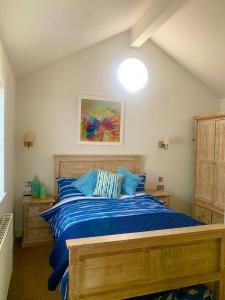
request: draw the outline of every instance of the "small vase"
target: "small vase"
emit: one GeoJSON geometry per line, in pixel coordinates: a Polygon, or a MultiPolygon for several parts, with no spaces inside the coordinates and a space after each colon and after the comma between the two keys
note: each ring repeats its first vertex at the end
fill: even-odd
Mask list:
{"type": "Polygon", "coordinates": [[[47,189],[46,185],[42,184],[41,183],[40,194],[40,199],[46,199],[47,197],[47,189]]]}
{"type": "Polygon", "coordinates": [[[37,176],[34,176],[34,178],[32,182],[31,183],[31,189],[32,197],[35,198],[39,198],[40,196],[40,181],[37,176]]]}

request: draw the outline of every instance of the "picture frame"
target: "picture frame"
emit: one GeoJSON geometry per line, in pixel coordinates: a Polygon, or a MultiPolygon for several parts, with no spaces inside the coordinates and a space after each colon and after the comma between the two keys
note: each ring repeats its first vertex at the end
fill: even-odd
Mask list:
{"type": "Polygon", "coordinates": [[[77,130],[77,144],[100,145],[123,145],[124,115],[124,102],[113,98],[95,96],[83,95],[78,95],[78,107],[77,130]]]}

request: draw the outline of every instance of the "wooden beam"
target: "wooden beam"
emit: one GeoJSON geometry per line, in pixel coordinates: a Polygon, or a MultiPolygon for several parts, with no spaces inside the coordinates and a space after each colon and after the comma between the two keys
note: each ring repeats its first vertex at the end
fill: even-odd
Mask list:
{"type": "Polygon", "coordinates": [[[131,30],[131,47],[139,47],[143,45],[153,34],[157,29],[161,26],[179,10],[188,0],[152,0],[148,8],[147,9],[131,30]]]}

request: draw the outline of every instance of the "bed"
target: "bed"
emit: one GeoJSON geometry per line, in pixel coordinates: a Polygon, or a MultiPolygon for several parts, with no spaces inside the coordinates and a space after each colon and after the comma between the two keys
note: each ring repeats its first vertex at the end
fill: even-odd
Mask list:
{"type": "MultiPolygon", "coordinates": [[[[123,299],[199,284],[215,282],[215,300],[225,300],[224,284],[225,276],[225,259],[224,255],[225,235],[225,225],[201,225],[195,220],[164,207],[153,197],[145,195],[137,195],[135,199],[124,199],[117,203],[109,202],[104,199],[99,199],[101,207],[106,205],[106,210],[112,212],[106,222],[113,222],[113,228],[119,228],[118,231],[107,231],[104,217],[100,220],[96,217],[94,223],[89,224],[90,220],[82,219],[83,223],[75,223],[60,235],[60,226],[57,219],[58,237],[54,229],[56,242],[50,258],[50,263],[54,270],[49,281],[50,289],[54,289],[60,280],[68,275],[69,281],[68,290],[69,300],[87,299],[94,300],[110,300],[123,299]],[[160,218],[149,210],[153,208],[166,217],[161,218],[161,223],[170,220],[170,225],[161,224],[161,227],[154,228],[154,225],[160,218]],[[134,211],[133,215],[128,209],[124,216],[124,206],[126,208],[126,202],[133,203],[134,211]],[[151,227],[146,220],[147,225],[141,227],[144,219],[152,220],[151,227]],[[118,208],[123,214],[116,216],[118,208]],[[179,220],[177,224],[172,224],[175,218],[179,220]],[[130,232],[124,227],[130,228],[130,232]],[[88,227],[90,232],[86,234],[88,227]],[[68,251],[64,250],[67,245],[68,251]]],[[[140,156],[128,155],[55,155],[55,196],[58,197],[56,178],[61,177],[71,178],[80,176],[90,169],[102,168],[109,171],[116,172],[117,168],[122,166],[134,173],[141,173],[144,158],[140,156]]],[[[74,211],[80,211],[83,219],[82,211],[94,203],[89,199],[85,199],[86,202],[76,201],[69,201],[65,204],[57,204],[54,209],[57,213],[59,206],[63,207],[64,214],[62,224],[68,222],[69,209],[73,206],[74,211]]]]}

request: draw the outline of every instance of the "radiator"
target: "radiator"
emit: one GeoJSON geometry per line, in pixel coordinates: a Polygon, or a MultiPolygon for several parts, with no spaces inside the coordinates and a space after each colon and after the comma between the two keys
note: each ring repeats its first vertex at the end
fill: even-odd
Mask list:
{"type": "Polygon", "coordinates": [[[13,260],[13,214],[6,214],[3,218],[0,224],[0,300],[6,300],[10,282],[12,272],[13,260]]]}

